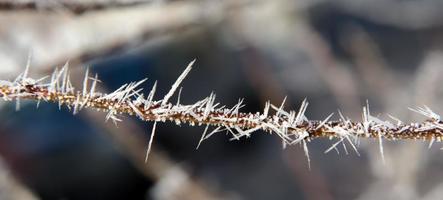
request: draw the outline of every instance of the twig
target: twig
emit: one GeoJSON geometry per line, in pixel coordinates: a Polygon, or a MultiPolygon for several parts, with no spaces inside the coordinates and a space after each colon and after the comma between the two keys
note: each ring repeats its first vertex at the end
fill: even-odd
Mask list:
{"type": "MultiPolygon", "coordinates": [[[[85,108],[91,108],[108,113],[106,119],[110,119],[115,123],[122,121],[118,118],[119,114],[135,115],[143,121],[163,122],[168,121],[182,124],[211,126],[215,127],[215,131],[205,136],[203,140],[220,131],[228,131],[234,140],[238,140],[243,137],[248,137],[254,132],[259,130],[278,135],[285,145],[302,144],[307,155],[306,143],[316,138],[335,138],[339,140],[331,148],[335,149],[338,144],[342,143],[345,149],[347,142],[357,153],[356,146],[360,138],[377,138],[381,144],[382,139],[394,140],[413,139],[441,141],[443,137],[443,123],[438,115],[427,107],[412,109],[428,118],[424,122],[407,124],[400,122],[394,123],[384,121],[369,114],[369,106],[363,107],[363,122],[352,121],[344,117],[337,121],[329,121],[330,117],[323,121],[313,120],[308,120],[305,114],[308,104],[307,100],[303,101],[299,111],[284,111],[283,106],[267,105],[264,112],[250,113],[240,112],[240,108],[244,106],[241,101],[231,108],[219,107],[219,103],[215,103],[215,95],[211,95],[193,104],[187,105],[178,104],[167,102],[179,85],[175,83],[164,99],[156,101],[152,98],[154,91],[152,91],[150,97],[144,98],[138,86],[146,80],[126,84],[108,95],[92,91],[87,87],[87,83],[90,78],[87,72],[82,91],[76,91],[69,81],[67,65],[63,69],[54,71],[51,81],[44,83],[40,80],[33,79],[26,76],[27,73],[23,73],[13,81],[0,81],[0,97],[7,101],[19,99],[41,100],[58,103],[61,105],[65,105],[76,113],[85,108]],[[272,115],[270,109],[275,111],[272,115]]],[[[187,74],[191,68],[190,63],[183,74],[187,74]]],[[[180,76],[177,82],[181,82],[184,76],[180,76]]],[[[382,153],[382,145],[379,149],[382,153]]]]}

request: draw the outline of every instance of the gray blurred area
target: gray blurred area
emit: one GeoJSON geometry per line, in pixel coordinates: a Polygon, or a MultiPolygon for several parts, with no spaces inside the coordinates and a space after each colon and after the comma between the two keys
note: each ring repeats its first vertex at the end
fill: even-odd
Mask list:
{"type": "MultiPolygon", "coordinates": [[[[100,90],[109,92],[128,82],[149,78],[143,86],[148,92],[157,79],[159,88],[156,98],[162,97],[191,60],[197,59],[194,69],[183,83],[181,102],[190,104],[207,96],[213,91],[217,94],[217,101],[231,107],[241,98],[245,99],[245,112],[261,112],[267,99],[277,105],[287,96],[286,109],[297,109],[305,97],[310,103],[306,114],[309,119],[322,120],[332,112],[337,120],[339,111],[354,120],[361,120],[362,107],[369,101],[372,115],[391,121],[387,113],[405,122],[424,120],[420,116],[409,111],[408,107],[427,105],[437,113],[443,113],[443,90],[441,86],[443,72],[443,2],[434,0],[268,0],[188,0],[178,1],[156,0],[0,0],[0,79],[13,79],[24,70],[27,59],[31,54],[31,74],[37,77],[46,75],[69,61],[73,82],[79,88],[87,66],[101,78],[100,90]]],[[[359,156],[340,147],[340,155],[333,151],[324,153],[334,142],[325,138],[308,143],[311,162],[310,170],[302,147],[294,146],[283,150],[279,138],[260,131],[240,141],[229,141],[230,137],[222,133],[214,136],[195,149],[204,127],[177,126],[172,123],[157,123],[157,133],[148,163],[143,163],[152,124],[128,116],[117,126],[104,120],[105,113],[85,110],[75,116],[65,107],[59,111],[57,105],[44,103],[37,109],[35,103],[24,101],[17,112],[13,102],[0,102],[0,199],[53,199],[57,200],[86,199],[143,199],[166,200],[246,199],[367,200],[377,199],[434,200],[443,197],[443,153],[439,142],[428,148],[428,141],[383,141],[385,164],[381,159],[378,140],[364,139],[359,145],[359,156]]]]}

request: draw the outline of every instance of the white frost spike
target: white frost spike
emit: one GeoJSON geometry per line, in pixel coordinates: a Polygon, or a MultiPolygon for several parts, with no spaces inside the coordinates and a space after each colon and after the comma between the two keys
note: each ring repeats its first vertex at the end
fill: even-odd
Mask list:
{"type": "Polygon", "coordinates": [[[209,114],[212,109],[213,103],[214,105],[215,97],[216,97],[215,93],[211,93],[209,97],[208,96],[208,101],[206,103],[206,107],[204,111],[203,119],[207,118],[209,114]]]}
{"type": "Polygon", "coordinates": [[[264,119],[268,117],[268,115],[270,107],[270,103],[268,100],[265,105],[264,111],[262,117],[262,119],[264,119]]]}
{"type": "Polygon", "coordinates": [[[340,110],[338,108],[338,112],[341,120],[344,122],[348,121],[344,116],[340,110]]]}
{"type": "Polygon", "coordinates": [[[201,143],[205,138],[207,131],[209,127],[209,126],[208,124],[205,128],[205,129],[202,135],[196,148],[197,150],[201,144],[201,143]]]}
{"type": "Polygon", "coordinates": [[[243,104],[243,100],[245,99],[239,99],[238,103],[233,107],[230,111],[231,114],[236,115],[239,113],[239,109],[243,107],[244,106],[243,104]]]}
{"type": "Polygon", "coordinates": [[[432,137],[429,143],[428,148],[429,150],[431,148],[435,140],[435,139],[436,138],[432,137]]]}
{"type": "MultiPolygon", "coordinates": [[[[345,138],[354,150],[359,157],[360,155],[356,147],[352,141],[351,142],[350,136],[355,136],[351,134],[348,131],[343,128],[338,126],[332,127],[326,125],[324,126],[332,132],[337,134],[341,139],[341,140],[337,143],[332,146],[335,147],[338,143],[343,142],[343,141],[345,138]]],[[[329,152],[332,148],[331,146],[325,153],[329,152]]]]}
{"type": "Polygon", "coordinates": [[[315,129],[316,130],[317,130],[327,123],[329,120],[334,114],[335,113],[332,113],[324,119],[315,129]]]}
{"type": "Polygon", "coordinates": [[[261,129],[262,128],[261,126],[257,126],[257,127],[246,130],[243,130],[236,126],[235,128],[238,133],[240,134],[239,137],[245,136],[250,137],[250,135],[251,133],[261,129]]]}
{"type": "Polygon", "coordinates": [[[171,88],[167,94],[164,97],[162,101],[162,105],[166,105],[168,102],[168,101],[172,96],[178,87],[190,71],[192,69],[192,65],[195,63],[196,59],[195,59],[189,63],[187,67],[177,79],[175,83],[171,86],[171,88]]]}
{"type": "Polygon", "coordinates": [[[151,150],[154,137],[155,133],[156,127],[157,122],[154,122],[150,138],[148,145],[148,149],[147,150],[145,159],[145,163],[147,163],[149,156],[149,154],[151,150]]]}
{"type": "Polygon", "coordinates": [[[36,105],[37,110],[38,109],[41,101],[42,100],[38,99],[36,105]]]}
{"type": "Polygon", "coordinates": [[[84,79],[83,84],[83,93],[82,91],[83,96],[86,96],[87,94],[88,81],[89,77],[89,66],[86,70],[84,79]]]}
{"type": "Polygon", "coordinates": [[[365,133],[366,134],[370,133],[369,132],[369,128],[371,123],[371,120],[369,108],[369,105],[368,102],[366,107],[363,107],[363,112],[362,116],[363,120],[363,125],[365,133]]]}
{"type": "Polygon", "coordinates": [[[144,94],[140,94],[139,96],[138,94],[136,98],[134,102],[133,100],[133,104],[138,106],[142,105],[145,100],[144,98],[144,94]]]}
{"type": "Polygon", "coordinates": [[[220,126],[216,128],[212,131],[210,132],[212,133],[210,133],[204,137],[204,140],[208,139],[210,137],[214,134],[224,130],[224,128],[223,130],[220,126]]]}
{"type": "Polygon", "coordinates": [[[20,83],[21,80],[22,82],[23,73],[19,74],[14,80],[13,83],[15,84],[16,83],[20,83]]]}
{"type": "Polygon", "coordinates": [[[141,89],[139,89],[135,91],[133,90],[145,81],[148,79],[144,79],[138,82],[133,82],[122,86],[118,89],[112,93],[104,97],[106,98],[115,99],[113,100],[118,100],[118,104],[127,100],[131,97],[135,95],[139,95],[139,92],[143,90],[141,89]]]}
{"type": "Polygon", "coordinates": [[[382,140],[382,136],[379,132],[378,140],[379,138],[379,149],[381,156],[383,165],[384,164],[386,163],[385,160],[383,147],[382,140]]]}
{"type": "Polygon", "coordinates": [[[94,96],[95,92],[95,87],[96,89],[97,82],[100,82],[100,80],[98,80],[98,74],[95,74],[95,77],[92,79],[93,81],[90,91],[90,95],[91,97],[94,96]]]}
{"type": "Polygon", "coordinates": [[[80,102],[80,95],[77,95],[77,98],[74,102],[74,108],[73,113],[74,115],[78,113],[78,110],[80,102]]]}
{"type": "Polygon", "coordinates": [[[110,119],[112,120],[115,126],[117,126],[117,122],[119,122],[123,121],[115,116],[116,115],[116,111],[112,109],[111,109],[106,116],[105,121],[106,122],[110,119]]]}
{"type": "MultiPolygon", "coordinates": [[[[285,115],[283,116],[289,117],[290,114],[282,109],[279,109],[281,108],[274,105],[272,103],[271,106],[275,111],[279,112],[280,115],[285,115]]],[[[276,117],[280,117],[276,115],[278,114],[277,113],[273,116],[276,117]]]]}
{"type": "Polygon", "coordinates": [[[156,91],[157,82],[156,80],[145,102],[144,103],[144,109],[148,109],[152,104],[153,102],[153,98],[156,91]]]}
{"type": "Polygon", "coordinates": [[[110,116],[112,117],[110,117],[116,127],[117,127],[117,122],[121,122],[122,120],[116,117],[114,113],[113,115],[110,116]]]}
{"type": "Polygon", "coordinates": [[[67,92],[68,82],[68,77],[69,79],[68,74],[69,74],[68,70],[69,72],[68,67],[69,63],[67,62],[66,62],[62,70],[63,72],[62,90],[62,91],[60,92],[65,93],[67,92]]]}
{"type": "Polygon", "coordinates": [[[143,114],[132,102],[128,102],[128,104],[140,119],[143,119],[144,115],[143,114]]]}
{"type": "Polygon", "coordinates": [[[388,113],[388,117],[389,117],[397,122],[396,126],[397,125],[398,126],[402,125],[403,122],[397,118],[389,114],[388,113]]]}
{"type": "Polygon", "coordinates": [[[303,146],[303,147],[305,154],[306,157],[308,162],[308,167],[310,171],[311,167],[310,162],[311,162],[308,149],[307,144],[308,143],[304,140],[302,140],[303,146]]]}
{"type": "Polygon", "coordinates": [[[305,140],[309,135],[309,133],[305,131],[303,131],[303,133],[299,135],[298,134],[298,138],[294,140],[290,143],[289,143],[290,145],[300,143],[300,142],[305,140]]]}
{"type": "Polygon", "coordinates": [[[31,63],[32,57],[32,55],[31,52],[28,56],[27,62],[26,65],[24,73],[23,71],[22,79],[25,80],[26,80],[28,76],[31,63]]]}
{"type": "Polygon", "coordinates": [[[287,96],[285,96],[280,106],[277,111],[276,116],[280,116],[280,115],[283,110],[283,108],[287,98],[287,96]]]}
{"type": "Polygon", "coordinates": [[[339,153],[336,147],[336,146],[342,142],[343,142],[344,138],[340,138],[340,140],[339,141],[335,143],[329,148],[324,152],[325,154],[332,150],[332,149],[336,149],[337,153],[339,153]]]}
{"type": "Polygon", "coordinates": [[[155,94],[157,85],[157,81],[156,80],[147,98],[148,103],[149,102],[152,102],[153,98],[155,94]]]}
{"type": "Polygon", "coordinates": [[[235,140],[240,140],[240,136],[239,135],[234,133],[231,128],[227,125],[224,125],[225,127],[228,131],[229,132],[233,135],[233,138],[230,139],[230,141],[235,140]]]}
{"type": "Polygon", "coordinates": [[[341,143],[342,145],[346,155],[350,154],[349,153],[347,149],[346,144],[343,142],[341,143]]]}
{"type": "Polygon", "coordinates": [[[432,120],[436,121],[440,121],[440,115],[437,114],[433,112],[430,108],[425,105],[423,106],[425,107],[418,107],[417,109],[409,108],[409,110],[416,112],[425,116],[432,119],[432,120]]]}
{"type": "Polygon", "coordinates": [[[393,129],[397,126],[394,126],[391,122],[387,121],[384,121],[378,118],[373,116],[369,116],[370,121],[374,122],[378,125],[376,125],[373,127],[379,126],[383,126],[387,127],[391,129],[393,129]]]}
{"type": "MultiPolygon", "coordinates": [[[[41,82],[49,77],[50,76],[45,76],[41,78],[36,80],[35,83],[38,84],[36,83],[41,83],[41,82]]],[[[40,84],[40,86],[41,86],[41,85],[40,84]]]]}
{"type": "Polygon", "coordinates": [[[99,98],[97,99],[100,100],[107,99],[111,100],[115,100],[119,98],[116,97],[119,96],[121,94],[121,90],[127,86],[129,84],[125,84],[121,86],[116,90],[114,91],[113,92],[99,98]]]}
{"type": "Polygon", "coordinates": [[[180,87],[179,91],[176,105],[178,105],[176,106],[180,105],[180,99],[183,87],[180,87]]]}
{"type": "Polygon", "coordinates": [[[70,93],[74,93],[74,88],[69,78],[70,76],[70,74],[66,75],[68,76],[67,83],[67,92],[70,93]]]}
{"type": "Polygon", "coordinates": [[[126,97],[131,90],[127,88],[131,88],[133,86],[134,82],[129,83],[125,88],[122,88],[124,89],[120,92],[116,93],[115,99],[118,100],[118,104],[119,103],[123,102],[126,97]]]}
{"type": "Polygon", "coordinates": [[[20,98],[16,98],[16,105],[15,110],[18,111],[20,110],[20,104],[21,106],[20,102],[20,98]]]}
{"type": "Polygon", "coordinates": [[[51,82],[49,83],[48,90],[50,92],[55,92],[56,90],[56,84],[57,80],[56,80],[58,72],[58,68],[55,68],[55,69],[51,76],[51,82]]]}
{"type": "Polygon", "coordinates": [[[147,80],[147,78],[143,79],[138,82],[132,83],[129,85],[127,87],[124,91],[125,95],[118,101],[121,102],[126,101],[126,100],[142,91],[143,90],[142,88],[134,91],[135,87],[136,88],[147,80]]]}
{"type": "Polygon", "coordinates": [[[367,106],[365,107],[364,105],[363,110],[363,122],[369,122],[370,111],[369,110],[369,106],[367,106]]]}
{"type": "Polygon", "coordinates": [[[287,124],[286,122],[287,126],[289,126],[294,125],[296,113],[295,111],[290,111],[288,117],[287,124]]]}
{"type": "Polygon", "coordinates": [[[63,74],[66,69],[64,68],[62,68],[58,73],[55,79],[55,85],[56,91],[61,91],[60,84],[60,78],[61,78],[63,74]]]}
{"type": "Polygon", "coordinates": [[[81,104],[80,105],[79,111],[80,110],[82,110],[87,103],[90,97],[88,96],[84,97],[83,96],[83,100],[81,104]]]}
{"type": "Polygon", "coordinates": [[[303,122],[303,117],[305,116],[304,114],[306,111],[307,107],[309,104],[306,99],[307,98],[305,98],[302,103],[302,105],[301,105],[298,113],[295,119],[295,124],[301,124],[299,123],[303,122]]]}

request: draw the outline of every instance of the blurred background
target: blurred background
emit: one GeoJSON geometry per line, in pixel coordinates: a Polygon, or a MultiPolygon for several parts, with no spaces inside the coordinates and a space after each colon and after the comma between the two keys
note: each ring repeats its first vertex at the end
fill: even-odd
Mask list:
{"type": "MultiPolygon", "coordinates": [[[[369,100],[372,115],[388,120],[387,113],[406,122],[424,120],[419,116],[408,111],[408,107],[427,105],[438,113],[443,113],[442,86],[443,73],[443,2],[430,0],[271,0],[185,0],[181,1],[161,0],[0,0],[0,79],[13,79],[24,70],[28,55],[32,55],[32,74],[36,77],[44,76],[69,61],[73,81],[79,88],[86,66],[102,80],[101,91],[112,91],[127,82],[150,78],[143,86],[148,91],[158,79],[157,98],[161,98],[190,61],[198,58],[194,68],[183,84],[181,103],[190,104],[216,91],[218,102],[231,107],[241,98],[245,98],[245,112],[261,111],[267,99],[277,105],[287,96],[286,109],[297,109],[304,97],[311,103],[306,114],[309,119],[322,120],[331,113],[337,114],[338,109],[354,120],[361,120],[362,106],[369,100]]],[[[171,123],[158,124],[156,136],[148,163],[143,163],[152,125],[127,116],[118,126],[104,120],[104,114],[85,110],[74,117],[65,107],[59,111],[57,105],[44,103],[37,109],[35,102],[23,102],[21,110],[17,113],[13,102],[0,102],[0,199],[53,199],[60,200],[83,199],[118,199],[189,200],[224,199],[243,200],[290,199],[325,200],[418,199],[427,200],[440,199],[443,194],[443,155],[438,144],[429,149],[427,141],[384,141],[385,165],[381,160],[377,140],[362,140],[359,146],[360,156],[346,151],[323,153],[333,143],[327,139],[316,140],[308,144],[311,157],[311,170],[301,148],[297,145],[283,150],[279,138],[257,131],[253,137],[231,142],[228,136],[220,132],[195,149],[204,127],[177,126],[171,123]]]]}

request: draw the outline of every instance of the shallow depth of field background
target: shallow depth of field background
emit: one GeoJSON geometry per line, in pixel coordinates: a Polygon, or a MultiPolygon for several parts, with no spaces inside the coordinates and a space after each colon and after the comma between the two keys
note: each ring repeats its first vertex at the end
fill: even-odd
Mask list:
{"type": "MultiPolygon", "coordinates": [[[[334,111],[336,120],[338,109],[354,120],[361,120],[362,106],[369,102],[372,115],[389,120],[387,113],[407,122],[424,120],[420,116],[408,111],[408,107],[427,105],[438,113],[443,113],[443,11],[443,1],[362,0],[287,0],[167,1],[112,0],[74,1],[0,0],[0,79],[13,79],[23,71],[28,55],[32,54],[31,74],[38,78],[69,61],[73,81],[79,89],[86,67],[99,74],[101,91],[112,91],[127,82],[150,78],[143,86],[148,91],[158,81],[157,100],[162,97],[191,60],[197,59],[194,69],[184,81],[181,102],[191,104],[215,91],[219,102],[231,107],[241,98],[245,99],[245,112],[262,111],[266,100],[278,105],[287,96],[286,109],[297,109],[305,97],[310,103],[306,114],[309,119],[322,120],[334,111]]],[[[126,117],[117,127],[104,120],[105,113],[85,110],[75,116],[64,106],[59,112],[57,105],[44,103],[37,109],[35,102],[22,102],[22,109],[16,113],[14,103],[2,101],[0,113],[0,199],[49,199],[60,200],[83,199],[155,199],[161,200],[252,199],[256,200],[279,199],[333,200],[412,199],[434,200],[443,197],[443,153],[439,142],[428,149],[427,141],[384,141],[386,164],[382,163],[377,140],[362,140],[359,147],[360,157],[348,147],[349,154],[340,146],[340,155],[333,151],[323,154],[334,142],[327,139],[316,140],[308,144],[311,161],[310,171],[302,147],[295,145],[284,150],[278,137],[260,131],[239,141],[229,141],[229,135],[220,132],[204,142],[199,149],[195,148],[205,127],[176,126],[172,123],[158,123],[153,152],[145,165],[144,158],[152,123],[141,122],[133,117],[126,117]]]]}

